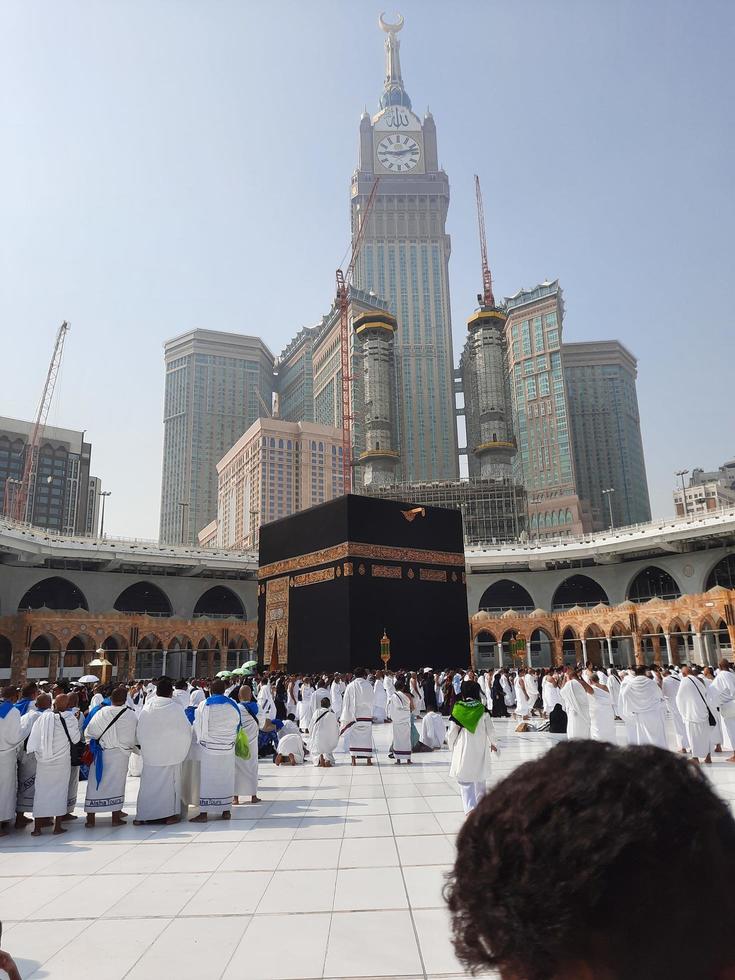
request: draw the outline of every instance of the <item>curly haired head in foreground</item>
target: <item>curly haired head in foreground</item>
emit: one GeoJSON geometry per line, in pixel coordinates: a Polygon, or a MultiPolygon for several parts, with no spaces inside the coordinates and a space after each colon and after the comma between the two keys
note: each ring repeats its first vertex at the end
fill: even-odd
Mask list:
{"type": "Polygon", "coordinates": [[[601,741],[563,742],[537,760],[522,765],[490,791],[468,817],[458,837],[457,859],[445,890],[453,925],[453,942],[459,959],[473,972],[498,968],[504,980],[685,980],[735,980],[735,950],[730,931],[735,915],[735,823],[727,805],[714,793],[702,771],[678,755],[653,747],[620,748],[601,741]],[[705,921],[716,926],[702,932],[705,921]]]}

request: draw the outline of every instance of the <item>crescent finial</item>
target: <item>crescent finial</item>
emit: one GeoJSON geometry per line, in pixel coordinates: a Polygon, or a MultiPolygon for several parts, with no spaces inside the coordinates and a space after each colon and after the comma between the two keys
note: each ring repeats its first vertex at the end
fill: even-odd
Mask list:
{"type": "Polygon", "coordinates": [[[379,18],[379,26],[385,33],[394,34],[400,31],[404,24],[404,18],[399,12],[397,23],[391,24],[385,21],[385,12],[382,12],[379,18]]]}

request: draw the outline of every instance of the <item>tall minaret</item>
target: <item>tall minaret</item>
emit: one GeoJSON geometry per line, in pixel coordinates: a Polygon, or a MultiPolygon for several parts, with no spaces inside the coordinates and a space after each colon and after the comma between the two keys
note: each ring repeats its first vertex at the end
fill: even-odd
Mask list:
{"type": "Polygon", "coordinates": [[[512,462],[516,449],[511,410],[511,401],[508,374],[505,329],[507,313],[495,300],[487,254],[484,212],[478,176],[475,177],[483,284],[483,293],[478,295],[479,308],[468,320],[468,336],[460,361],[465,405],[469,476],[490,479],[510,479],[512,475],[512,462]]]}
{"type": "Polygon", "coordinates": [[[405,20],[389,23],[381,16],[378,23],[385,36],[385,78],[377,115],[363,114],[360,124],[359,163],[352,180],[351,205],[353,235],[360,226],[360,218],[377,175],[381,180],[366,227],[354,277],[355,285],[386,300],[396,319],[395,350],[401,463],[395,478],[413,482],[453,479],[458,476],[457,440],[453,380],[453,360],[448,265],[451,243],[445,229],[449,198],[448,176],[439,169],[435,123],[428,111],[423,120],[415,114],[402,78],[399,35],[405,20]]]}

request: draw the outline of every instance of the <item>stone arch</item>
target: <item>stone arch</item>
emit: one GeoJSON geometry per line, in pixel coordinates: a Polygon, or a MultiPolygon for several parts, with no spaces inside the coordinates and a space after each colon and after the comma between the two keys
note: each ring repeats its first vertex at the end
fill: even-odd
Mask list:
{"type": "Polygon", "coordinates": [[[12,657],[13,647],[10,638],[3,634],[0,634],[0,670],[5,671],[10,671],[12,664],[12,657]]]}
{"type": "Polygon", "coordinates": [[[88,656],[95,648],[93,638],[88,634],[79,632],[70,637],[65,646],[62,660],[64,677],[81,676],[84,672],[85,661],[93,658],[88,656]]]}
{"type": "Polygon", "coordinates": [[[586,660],[590,661],[596,666],[600,666],[604,664],[607,658],[605,656],[605,632],[598,624],[593,622],[587,625],[584,631],[585,644],[586,650],[586,660]]]}
{"type": "Polygon", "coordinates": [[[535,668],[548,667],[552,666],[554,657],[553,650],[553,638],[549,631],[544,627],[536,626],[530,634],[528,642],[528,660],[531,667],[535,668]]]}
{"type": "Polygon", "coordinates": [[[735,554],[731,553],[720,559],[710,568],[705,580],[705,591],[718,586],[735,591],[735,554]]]}
{"type": "Polygon", "coordinates": [[[561,639],[562,645],[563,664],[573,666],[578,662],[578,653],[581,652],[581,646],[578,634],[575,628],[571,626],[566,626],[563,631],[561,639]]]}
{"type": "Polygon", "coordinates": [[[238,595],[231,589],[223,585],[218,585],[208,589],[200,595],[194,607],[193,618],[205,617],[210,618],[228,618],[247,619],[245,605],[238,595]]]}
{"type": "Polygon", "coordinates": [[[200,637],[197,643],[196,650],[196,668],[195,672],[198,676],[213,677],[220,669],[220,644],[216,637],[211,634],[207,634],[200,637]]]}
{"type": "Polygon", "coordinates": [[[251,659],[250,655],[250,647],[246,638],[243,634],[239,634],[229,639],[226,656],[226,660],[224,669],[228,670],[232,670],[251,659]]]}
{"type": "Polygon", "coordinates": [[[123,672],[122,670],[123,662],[128,652],[128,641],[122,634],[116,633],[112,633],[105,637],[100,646],[105,652],[106,658],[112,663],[112,675],[121,677],[123,672]]]}
{"type": "Polygon", "coordinates": [[[635,654],[630,626],[619,619],[610,628],[609,634],[613,663],[618,666],[627,667],[635,666],[635,654]]]}
{"type": "Polygon", "coordinates": [[[61,611],[80,609],[89,610],[87,600],[81,589],[68,579],[60,576],[50,576],[39,581],[29,588],[20,600],[17,611],[22,612],[29,609],[46,608],[61,611]]]}
{"type": "Polygon", "coordinates": [[[610,604],[607,594],[601,585],[594,579],[589,576],[581,574],[575,574],[564,579],[556,589],[553,596],[551,607],[552,611],[565,609],[577,606],[591,608],[599,603],[610,604]]]}
{"type": "Polygon", "coordinates": [[[474,665],[476,669],[491,669],[499,666],[499,657],[498,644],[495,634],[488,629],[482,628],[476,634],[474,638],[474,665]]]}
{"type": "Polygon", "coordinates": [[[129,586],[120,593],[114,603],[114,610],[130,614],[146,614],[155,616],[170,617],[172,613],[172,606],[168,597],[158,585],[147,581],[141,580],[129,586]]]}
{"type": "Polygon", "coordinates": [[[663,635],[663,630],[657,623],[650,619],[646,619],[643,623],[639,625],[638,631],[640,639],[642,657],[645,664],[662,663],[667,660],[665,644],[662,643],[663,635]]]}
{"type": "Polygon", "coordinates": [[[675,599],[681,596],[681,589],[672,575],[666,570],[656,565],[648,565],[633,575],[625,591],[626,600],[638,603],[645,602],[653,598],[666,599],[675,599]]]}
{"type": "Polygon", "coordinates": [[[530,611],[535,608],[535,604],[529,592],[521,585],[511,579],[504,578],[496,581],[484,591],[479,604],[479,609],[500,610],[504,611],[510,608],[521,611],[526,610],[530,611]]]}
{"type": "Polygon", "coordinates": [[[163,670],[163,641],[156,633],[149,633],[139,639],[136,658],[136,676],[142,679],[162,676],[163,670]]]}
{"type": "Polygon", "coordinates": [[[169,638],[166,649],[166,662],[165,671],[167,675],[173,678],[193,677],[195,663],[193,643],[190,637],[184,634],[178,634],[169,638]]]}
{"type": "Polygon", "coordinates": [[[54,634],[41,632],[31,642],[28,658],[28,670],[30,678],[32,672],[33,678],[52,677],[56,672],[61,645],[58,639],[54,634]]]}

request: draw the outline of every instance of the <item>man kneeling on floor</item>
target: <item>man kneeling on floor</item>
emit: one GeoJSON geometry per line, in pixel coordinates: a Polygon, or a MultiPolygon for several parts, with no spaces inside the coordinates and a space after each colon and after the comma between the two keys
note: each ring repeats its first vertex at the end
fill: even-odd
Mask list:
{"type": "Polygon", "coordinates": [[[299,731],[291,731],[286,727],[287,723],[284,723],[278,742],[276,755],[274,761],[277,766],[284,764],[289,764],[293,766],[303,764],[305,760],[305,755],[306,747],[299,731]]]}

